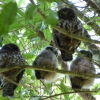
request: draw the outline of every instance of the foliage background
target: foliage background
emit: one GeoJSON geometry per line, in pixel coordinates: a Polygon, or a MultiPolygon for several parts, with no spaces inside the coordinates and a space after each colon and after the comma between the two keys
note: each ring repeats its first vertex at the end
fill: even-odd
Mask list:
{"type": "MultiPolygon", "coordinates": [[[[56,13],[57,9],[61,7],[66,6],[73,8],[73,6],[79,18],[82,22],[84,27],[88,32],[91,36],[92,39],[100,41],[100,2],[99,0],[95,0],[96,5],[95,7],[91,6],[91,2],[87,3],[86,1],[86,0],[74,0],[71,2],[72,0],[34,0],[34,4],[33,5],[32,0],[0,0],[0,47],[5,44],[10,42],[13,43],[17,44],[20,48],[22,54],[27,61],[28,64],[31,65],[33,61],[36,56],[44,47],[49,45],[51,40],[52,40],[52,27],[53,25],[54,27],[57,22],[57,15],[56,13]],[[99,10],[98,8],[99,5],[99,10]],[[58,4],[58,8],[57,7],[58,4]]],[[[69,77],[68,79],[68,75],[64,76],[66,75],[59,74],[59,78],[53,83],[52,84],[48,83],[44,84],[39,81],[35,79],[34,71],[30,69],[26,69],[26,71],[22,80],[18,88],[16,89],[15,94],[15,98],[12,99],[15,100],[39,100],[44,97],[44,98],[54,95],[53,98],[47,100],[81,100],[81,98],[75,93],[55,96],[56,94],[69,92],[71,91],[69,77]]],[[[100,80],[96,81],[92,88],[96,90],[96,89],[100,88],[100,80]]],[[[81,49],[88,49],[88,46],[86,45],[82,42],[78,50],[81,49]]],[[[2,92],[0,92],[0,100],[5,100],[8,98],[3,98],[2,96],[2,92]]],[[[100,66],[100,54],[98,58],[96,59],[94,56],[94,61],[95,59],[99,62],[99,66],[100,66]]],[[[94,95],[100,97],[100,91],[95,93],[94,94],[94,95]]],[[[98,72],[100,67],[95,66],[98,72]]],[[[96,44],[99,49],[100,45],[100,44],[96,44]]],[[[87,1],[91,1],[92,0],[88,0],[87,1]]],[[[98,51],[99,55],[100,51],[98,51]]],[[[68,62],[69,64],[72,62],[68,62]]]]}

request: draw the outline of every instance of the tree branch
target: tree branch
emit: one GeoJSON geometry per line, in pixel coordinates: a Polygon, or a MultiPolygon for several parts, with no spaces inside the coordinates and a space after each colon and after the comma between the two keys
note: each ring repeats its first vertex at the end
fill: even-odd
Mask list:
{"type": "Polygon", "coordinates": [[[96,22],[91,21],[88,17],[83,14],[85,13],[83,13],[76,8],[73,4],[73,3],[67,0],[66,1],[66,2],[63,0],[61,1],[63,2],[68,6],[73,9],[74,9],[74,10],[78,15],[80,19],[81,19],[88,25],[96,32],[96,34],[100,35],[100,26],[95,23],[96,22]]]}
{"type": "Polygon", "coordinates": [[[55,29],[61,33],[69,37],[73,38],[86,42],[97,44],[100,44],[100,41],[93,40],[80,36],[74,34],[70,34],[63,29],[55,26],[54,29],[55,29]]]}
{"type": "Polygon", "coordinates": [[[98,92],[96,91],[78,91],[76,92],[71,92],[61,93],[49,96],[45,98],[41,99],[42,100],[49,99],[47,98],[52,98],[56,96],[66,95],[66,94],[79,93],[87,93],[98,92]]]}
{"type": "Polygon", "coordinates": [[[95,9],[93,10],[97,12],[96,13],[100,14],[100,6],[97,5],[94,1],[90,0],[83,0],[93,9],[95,9]]]}
{"type": "MultiPolygon", "coordinates": [[[[82,41],[96,44],[100,44],[100,41],[93,40],[85,38],[85,36],[83,39],[83,37],[72,34],[66,34],[68,33],[63,30],[63,29],[56,27],[54,27],[54,28],[63,34],[68,36],[82,41]]],[[[44,20],[46,18],[45,14],[39,9],[37,9],[37,11],[42,17],[44,20]]],[[[31,3],[34,4],[33,0],[30,0],[31,3]]]]}
{"type": "Polygon", "coordinates": [[[83,78],[85,77],[86,78],[100,78],[100,75],[98,74],[89,74],[91,73],[85,74],[85,75],[80,73],[76,73],[71,71],[62,70],[58,69],[54,69],[42,68],[39,66],[40,67],[36,66],[32,66],[27,65],[23,66],[16,66],[14,67],[13,65],[13,68],[11,67],[1,69],[3,68],[0,68],[0,73],[4,72],[15,69],[30,69],[39,70],[43,71],[54,72],[62,74],[68,74],[72,76],[84,77],[83,78]]]}

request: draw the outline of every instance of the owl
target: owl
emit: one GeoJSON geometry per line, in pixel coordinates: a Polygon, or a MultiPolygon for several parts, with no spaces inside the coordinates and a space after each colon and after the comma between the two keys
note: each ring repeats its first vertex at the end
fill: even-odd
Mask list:
{"type": "MultiPolygon", "coordinates": [[[[92,87],[93,81],[94,83],[94,78],[85,78],[85,74],[95,74],[96,72],[95,73],[95,68],[92,61],[92,53],[90,51],[82,50],[79,52],[79,54],[76,59],[72,62],[70,69],[72,72],[84,74],[84,78],[75,76],[70,76],[71,85],[73,90],[77,91],[85,89],[86,90],[88,90],[91,85],[92,87]]],[[[95,100],[93,96],[89,93],[79,93],[80,96],[85,100],[95,100]]]]}
{"type": "MultiPolygon", "coordinates": [[[[21,55],[20,51],[17,45],[13,44],[14,43],[10,43],[5,45],[1,48],[0,53],[0,67],[1,69],[6,68],[13,68],[17,66],[22,66],[26,64],[24,63],[26,63],[24,59],[21,55]]],[[[18,84],[22,78],[25,70],[20,68],[16,69],[14,69],[4,72],[0,73],[0,81],[1,85],[3,88],[3,94],[4,98],[6,96],[12,97],[14,95],[14,91],[17,87],[17,85],[7,80],[8,79],[9,79],[18,84]]]]}
{"type": "MultiPolygon", "coordinates": [[[[42,50],[33,62],[33,66],[37,66],[39,69],[39,67],[42,68],[46,68],[51,69],[49,68],[53,69],[56,69],[58,66],[58,59],[57,58],[58,54],[57,49],[51,46],[47,46],[46,48],[42,50]]],[[[51,79],[54,79],[56,75],[56,72],[51,72],[45,71],[35,70],[35,75],[38,80],[45,80],[49,82],[53,80],[51,79]]]]}
{"type": "MultiPolygon", "coordinates": [[[[95,70],[94,66],[92,62],[92,55],[90,51],[81,50],[79,53],[80,53],[77,58],[73,61],[71,65],[70,70],[77,73],[87,74],[91,73],[89,74],[95,74],[95,70]]],[[[74,88],[78,89],[79,88],[80,89],[84,87],[84,86],[88,86],[92,84],[94,80],[94,78],[88,78],[90,79],[84,78],[71,76],[71,78],[70,76],[72,86],[73,90],[74,88]]]]}
{"type": "MultiPolygon", "coordinates": [[[[82,36],[82,35],[84,32],[84,30],[81,23],[77,17],[74,11],[70,8],[63,8],[61,9],[57,12],[58,16],[58,22],[57,27],[59,27],[63,29],[67,32],[69,33],[67,34],[73,34],[77,35],[82,36]]],[[[81,41],[67,36],[61,33],[55,29],[53,29],[53,34],[52,32],[53,36],[53,39],[55,46],[59,48],[61,52],[62,59],[65,61],[69,61],[73,59],[73,54],[79,45],[80,45],[81,41]]]]}

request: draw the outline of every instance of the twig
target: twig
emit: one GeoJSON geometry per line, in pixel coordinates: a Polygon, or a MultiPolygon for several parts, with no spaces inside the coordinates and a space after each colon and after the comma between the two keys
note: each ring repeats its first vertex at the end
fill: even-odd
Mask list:
{"type": "Polygon", "coordinates": [[[19,84],[7,77],[3,76],[5,80],[7,80],[9,82],[14,84],[18,86],[19,84]]]}
{"type": "Polygon", "coordinates": [[[99,15],[100,13],[100,6],[97,5],[94,1],[90,0],[84,0],[93,10],[94,8],[94,12],[95,10],[99,15]]]}
{"type": "Polygon", "coordinates": [[[61,1],[63,2],[68,6],[73,9],[74,9],[76,13],[77,13],[80,18],[81,19],[88,25],[91,27],[92,27],[93,30],[99,35],[100,35],[100,26],[95,23],[96,22],[90,21],[90,20],[87,16],[83,15],[85,14],[83,13],[74,6],[73,3],[68,0],[67,0],[64,2],[64,0],[61,1]],[[88,23],[87,24],[87,22],[88,22],[88,23]]]}
{"type": "Polygon", "coordinates": [[[96,91],[79,91],[75,92],[71,92],[61,93],[50,96],[47,97],[40,100],[43,100],[57,96],[69,94],[76,93],[87,93],[98,92],[96,91]]]}

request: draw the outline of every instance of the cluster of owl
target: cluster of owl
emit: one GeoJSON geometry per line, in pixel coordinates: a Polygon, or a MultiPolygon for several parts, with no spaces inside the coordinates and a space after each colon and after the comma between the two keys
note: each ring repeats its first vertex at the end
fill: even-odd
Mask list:
{"type": "MultiPolygon", "coordinates": [[[[49,68],[55,69],[58,68],[58,63],[59,63],[58,58],[59,52],[58,54],[58,49],[60,50],[62,59],[64,62],[71,61],[73,58],[73,54],[79,45],[81,41],[68,37],[65,35],[54,29],[53,30],[53,38],[55,46],[47,46],[36,58],[33,62],[33,66],[49,68]]],[[[58,22],[57,26],[64,29],[70,34],[77,34],[81,36],[84,32],[81,22],[78,19],[76,15],[72,9],[68,8],[63,8],[58,11],[58,22]]],[[[20,50],[17,45],[11,43],[3,46],[0,51],[0,68],[7,68],[16,66],[21,65],[19,66],[27,64],[26,63],[24,59],[21,55],[20,50]]],[[[14,90],[16,89],[18,83],[19,83],[23,76],[25,70],[20,68],[18,69],[13,69],[9,71],[3,72],[0,73],[0,85],[2,86],[3,90],[3,96],[13,96],[14,94],[14,90]],[[6,78],[7,78],[13,81],[13,82],[8,81],[6,78]],[[12,83],[14,82],[17,83],[17,84],[12,83]]],[[[86,74],[84,73],[95,73],[95,69],[92,62],[92,53],[89,51],[81,50],[75,60],[73,61],[72,62],[70,70],[74,72],[86,74]]],[[[72,84],[72,89],[81,89],[85,86],[90,85],[92,84],[94,79],[92,77],[91,79],[78,77],[74,76],[70,76],[71,86],[72,84]]],[[[56,75],[56,72],[51,72],[45,71],[35,70],[35,75],[37,79],[41,80],[49,80],[53,79],[56,75]]]]}

